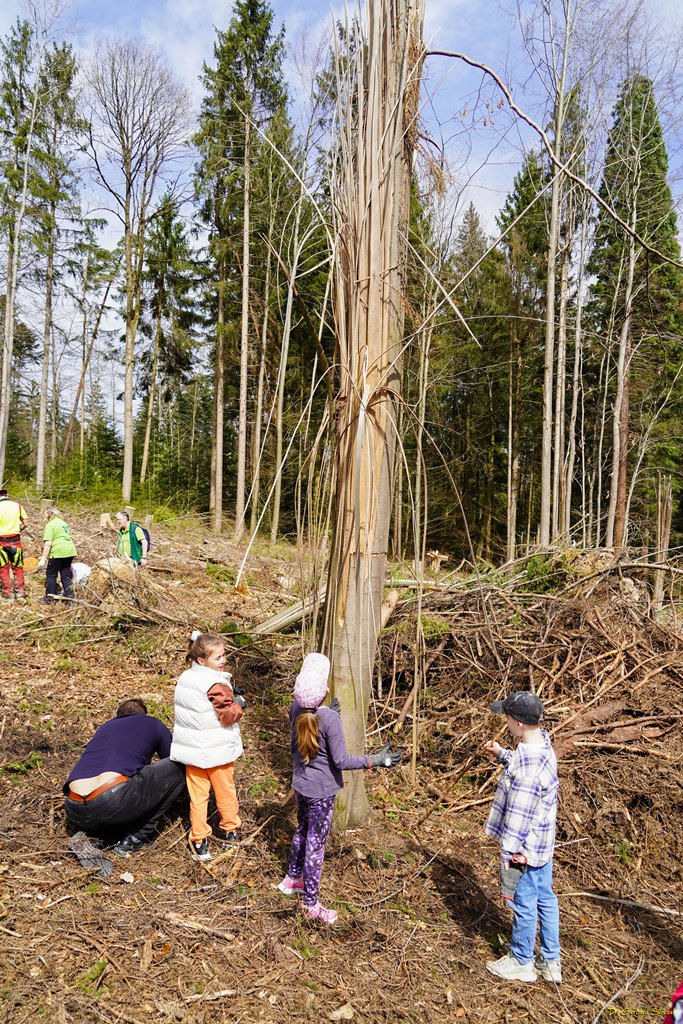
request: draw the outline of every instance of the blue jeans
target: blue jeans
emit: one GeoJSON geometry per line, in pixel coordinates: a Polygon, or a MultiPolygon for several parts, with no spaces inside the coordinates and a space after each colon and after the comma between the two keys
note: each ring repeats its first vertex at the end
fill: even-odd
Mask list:
{"type": "Polygon", "coordinates": [[[512,938],[511,936],[510,951],[522,965],[533,960],[537,925],[540,920],[540,950],[544,960],[555,961],[560,959],[559,926],[559,910],[557,898],[552,888],[552,858],[548,863],[540,867],[529,867],[521,878],[515,891],[514,900],[509,903],[513,913],[512,938]]]}

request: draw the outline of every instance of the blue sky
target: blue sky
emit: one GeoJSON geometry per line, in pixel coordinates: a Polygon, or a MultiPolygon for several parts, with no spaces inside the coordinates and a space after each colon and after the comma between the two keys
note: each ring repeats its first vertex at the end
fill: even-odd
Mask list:
{"type": "MultiPolygon", "coordinates": [[[[511,118],[505,110],[495,113],[493,126],[483,103],[495,93],[489,87],[478,97],[482,76],[449,59],[431,58],[425,67],[423,112],[425,131],[448,155],[449,196],[456,218],[471,200],[477,208],[487,231],[495,233],[495,218],[521,164],[525,148],[537,144],[533,134],[511,118]],[[486,113],[488,125],[481,123],[486,113]]],[[[82,0],[67,11],[59,38],[69,39],[86,58],[98,37],[113,34],[141,37],[163,49],[178,76],[190,86],[198,104],[202,93],[198,78],[204,61],[211,62],[215,28],[227,26],[233,5],[223,0],[82,0]]],[[[505,81],[513,85],[516,102],[540,121],[545,121],[541,88],[530,72],[521,44],[514,0],[427,0],[425,35],[428,48],[463,52],[495,69],[505,81]]],[[[314,0],[271,0],[278,25],[284,21],[288,44],[300,47],[302,39],[330,38],[331,7],[314,0]]],[[[667,141],[670,151],[673,189],[681,214],[683,191],[683,103],[671,92],[672,121],[667,141]]],[[[645,0],[655,30],[671,38],[673,50],[683,22],[683,0],[645,0]]],[[[0,35],[4,36],[18,15],[25,16],[20,0],[0,0],[0,35]]],[[[112,395],[118,390],[117,364],[108,361],[99,367],[102,383],[110,375],[112,395]]],[[[114,245],[120,232],[113,223],[104,231],[104,244],[114,245]]],[[[21,313],[28,322],[32,321],[31,301],[25,295],[21,313]]],[[[65,308],[61,313],[67,335],[73,311],[65,308]]],[[[611,101],[606,99],[602,124],[608,124],[611,101]]],[[[523,13],[529,10],[530,0],[519,0],[523,13]]],[[[435,155],[435,145],[425,144],[425,150],[435,155]]],[[[39,327],[41,313],[38,307],[35,316],[39,327]]],[[[603,0],[584,0],[591,6],[603,0]]],[[[683,83],[683,65],[678,79],[683,83]]]]}
{"type": "MultiPolygon", "coordinates": [[[[523,148],[534,141],[528,130],[512,124],[503,113],[495,119],[497,123],[475,133],[470,127],[471,114],[463,119],[462,110],[471,111],[482,76],[453,61],[433,58],[426,67],[424,113],[430,135],[448,149],[453,191],[466,201],[473,199],[489,230],[493,230],[495,213],[502,203],[522,158],[523,148]]],[[[81,0],[72,5],[64,17],[63,36],[72,40],[86,54],[98,36],[113,34],[141,37],[163,48],[177,74],[188,83],[198,102],[201,92],[198,80],[203,60],[211,61],[215,26],[224,27],[230,18],[232,5],[224,0],[81,0]]],[[[461,50],[491,66],[516,86],[515,96],[523,107],[543,120],[540,97],[524,59],[516,19],[516,0],[426,0],[425,40],[432,49],[461,50]]],[[[311,0],[271,0],[278,25],[284,21],[288,43],[298,45],[304,36],[311,40],[328,33],[333,7],[311,0]]],[[[654,22],[662,31],[680,32],[683,18],[683,0],[646,0],[654,22]]],[[[4,34],[22,9],[21,0],[0,0],[0,33],[4,34]]],[[[520,0],[522,12],[529,11],[529,0],[520,0]]]]}
{"type": "MultiPolygon", "coordinates": [[[[204,60],[211,60],[215,26],[224,27],[229,19],[232,5],[224,0],[82,0],[72,6],[65,16],[63,36],[73,40],[78,49],[88,53],[98,35],[114,34],[142,37],[164,49],[177,73],[190,85],[198,100],[201,93],[198,78],[204,60]]],[[[513,17],[496,6],[489,6],[479,0],[427,0],[426,38],[436,49],[463,49],[503,70],[515,44],[513,17]]],[[[436,94],[439,118],[447,122],[443,133],[449,137],[454,127],[448,123],[451,114],[462,109],[464,94],[469,91],[476,78],[452,62],[433,61],[428,71],[427,86],[429,93],[436,94]]],[[[272,0],[277,25],[284,22],[288,41],[295,45],[303,36],[314,39],[324,32],[328,36],[332,7],[313,0],[272,0]]],[[[477,186],[475,200],[490,224],[519,161],[519,153],[505,145],[496,157],[502,162],[489,168],[486,181],[477,186]]],[[[22,9],[21,0],[1,0],[0,5],[0,33],[4,34],[22,9]]],[[[432,104],[427,100],[424,113],[433,120],[432,104]]],[[[432,133],[438,139],[442,131],[435,125],[432,133]]],[[[457,174],[466,174],[460,167],[457,174]]]]}

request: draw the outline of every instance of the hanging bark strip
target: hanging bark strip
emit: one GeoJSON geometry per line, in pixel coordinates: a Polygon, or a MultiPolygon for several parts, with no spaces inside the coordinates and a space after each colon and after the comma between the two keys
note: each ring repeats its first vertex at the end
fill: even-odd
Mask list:
{"type": "MultiPolygon", "coordinates": [[[[338,380],[333,498],[335,518],[328,579],[328,593],[321,637],[322,647],[332,658],[332,688],[340,700],[349,750],[363,751],[372,673],[377,648],[390,519],[403,334],[406,251],[410,178],[417,137],[417,118],[422,58],[423,0],[383,0],[365,7],[364,39],[360,25],[347,26],[347,37],[354,43],[347,53],[336,55],[339,150],[332,169],[331,194],[336,216],[333,292],[338,380]]],[[[361,773],[354,772],[338,800],[336,825],[342,828],[365,820],[369,812],[361,773]]]]}

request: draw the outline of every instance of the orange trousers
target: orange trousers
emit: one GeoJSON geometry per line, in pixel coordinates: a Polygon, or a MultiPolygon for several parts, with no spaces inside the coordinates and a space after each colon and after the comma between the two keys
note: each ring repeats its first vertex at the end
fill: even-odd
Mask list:
{"type": "Polygon", "coordinates": [[[213,788],[220,817],[220,827],[228,833],[242,826],[238,811],[238,802],[234,778],[234,762],[228,764],[206,769],[186,764],[186,780],[190,801],[190,841],[199,842],[213,833],[207,821],[207,814],[210,789],[213,788]]]}

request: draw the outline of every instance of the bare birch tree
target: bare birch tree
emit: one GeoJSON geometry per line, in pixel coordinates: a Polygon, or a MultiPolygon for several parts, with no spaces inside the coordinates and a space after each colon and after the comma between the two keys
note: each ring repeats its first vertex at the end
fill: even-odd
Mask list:
{"type": "Polygon", "coordinates": [[[133,402],[136,335],[140,313],[141,282],[146,227],[154,209],[154,198],[157,189],[179,158],[190,129],[190,103],[188,91],[176,78],[159,50],[131,39],[111,39],[98,44],[88,72],[90,117],[89,152],[95,177],[113,201],[112,211],[122,224],[124,239],[125,339],[124,372],[124,454],[122,492],[124,502],[131,499],[133,471],[133,402]]]}

